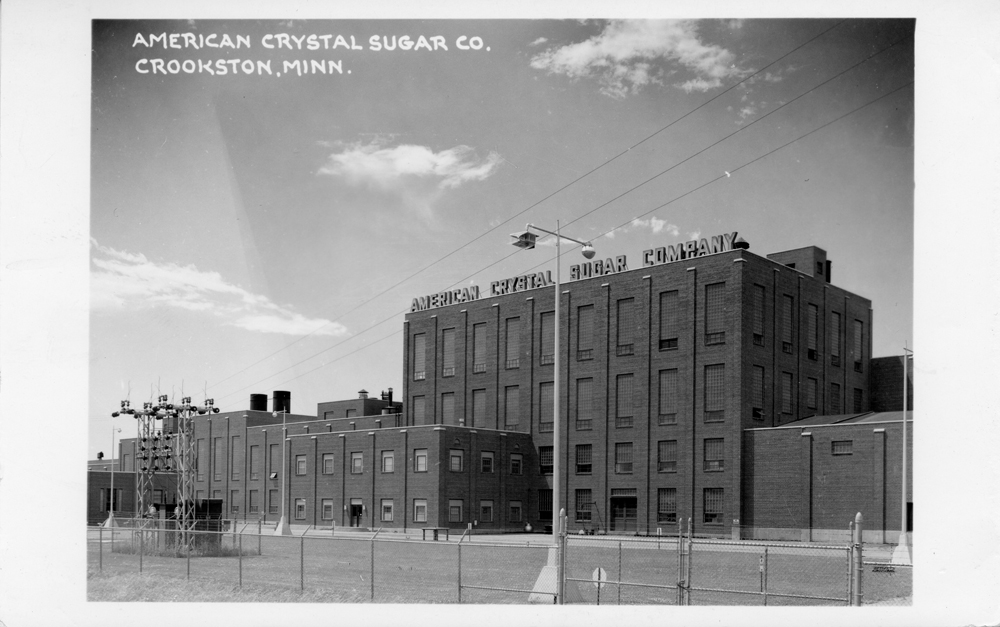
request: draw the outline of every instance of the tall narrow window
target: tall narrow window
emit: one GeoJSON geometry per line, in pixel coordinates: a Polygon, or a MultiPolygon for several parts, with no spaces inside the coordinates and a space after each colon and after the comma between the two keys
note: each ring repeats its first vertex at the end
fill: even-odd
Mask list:
{"type": "Polygon", "coordinates": [[[321,502],[322,520],[333,520],[333,499],[322,499],[321,502]]]}
{"type": "Polygon", "coordinates": [[[224,458],[223,447],[224,439],[216,436],[213,440],[212,462],[213,466],[213,481],[222,481],[222,474],[225,460],[224,458]]]}
{"type": "Polygon", "coordinates": [[[296,468],[295,474],[298,476],[303,476],[307,474],[307,455],[297,455],[295,460],[296,468]]]}
{"type": "Polygon", "coordinates": [[[679,335],[678,324],[679,292],[675,290],[660,293],[659,345],[659,350],[672,350],[678,348],[678,339],[679,335]]]}
{"type": "Polygon", "coordinates": [[[269,444],[269,455],[268,466],[269,478],[274,479],[279,478],[281,458],[281,452],[278,444],[269,444]]]}
{"type": "Polygon", "coordinates": [[[455,412],[455,394],[451,392],[441,394],[441,399],[442,405],[441,409],[442,417],[442,424],[449,425],[458,425],[455,412]]]}
{"type": "Polygon", "coordinates": [[[706,422],[721,421],[725,419],[725,364],[706,365],[704,370],[705,380],[704,418],[706,422]]]}
{"type": "Polygon", "coordinates": [[[625,428],[633,426],[634,404],[634,374],[624,374],[616,376],[616,428],[625,428]]]}
{"type": "Polygon", "coordinates": [[[413,518],[414,522],[427,522],[427,499],[414,499],[414,511],[413,518]]]}
{"type": "Polygon", "coordinates": [[[834,415],[840,414],[842,410],[841,393],[841,385],[836,383],[831,383],[830,390],[830,401],[829,405],[831,414],[834,415]]]}
{"type": "Polygon", "coordinates": [[[381,463],[382,473],[394,473],[394,451],[381,451],[381,463]]]}
{"type": "Polygon", "coordinates": [[[296,520],[305,520],[306,499],[302,498],[296,498],[295,501],[294,516],[296,520]]]}
{"type": "Polygon", "coordinates": [[[853,392],[853,396],[854,412],[857,413],[864,411],[863,396],[863,390],[860,388],[854,388],[853,392]]]}
{"type": "Polygon", "coordinates": [[[753,343],[757,346],[764,346],[764,326],[765,288],[763,285],[753,284],[753,318],[752,323],[753,343]]]}
{"type": "Polygon", "coordinates": [[[793,414],[793,374],[788,372],[782,372],[782,394],[781,413],[786,414],[793,414]]]}
{"type": "Polygon", "coordinates": [[[414,449],[414,472],[428,472],[428,449],[414,449]]]}
{"type": "Polygon", "coordinates": [[[764,367],[754,365],[752,369],[751,394],[751,417],[754,419],[763,419],[764,399],[764,367]]]}
{"type": "Polygon", "coordinates": [[[519,368],[520,348],[520,318],[510,318],[506,320],[506,368],[509,369],[519,368]]]}
{"type": "Polygon", "coordinates": [[[280,509],[279,494],[279,490],[273,489],[268,491],[268,514],[278,514],[280,509]]]}
{"type": "Polygon", "coordinates": [[[248,504],[250,514],[260,514],[259,490],[250,490],[249,493],[249,506],[248,504]]]}
{"type": "Polygon", "coordinates": [[[241,444],[241,436],[231,436],[231,449],[230,457],[232,461],[231,466],[231,480],[238,481],[243,471],[244,459],[244,450],[241,444]]]}
{"type": "Polygon", "coordinates": [[[351,452],[351,474],[363,474],[363,452],[351,452]]]}
{"type": "Polygon", "coordinates": [[[538,494],[539,498],[539,521],[551,521],[553,518],[553,506],[552,489],[540,489],[538,494]]]}
{"type": "Polygon", "coordinates": [[[657,471],[663,473],[673,473],[677,471],[677,440],[658,441],[657,471]]]}
{"type": "Polygon", "coordinates": [[[540,317],[540,344],[541,350],[540,361],[541,365],[554,364],[555,342],[555,336],[554,332],[555,322],[554,312],[543,312],[540,317]]]}
{"type": "Polygon", "coordinates": [[[450,377],[455,375],[455,329],[451,328],[442,330],[442,377],[450,377]]]}
{"type": "Polygon", "coordinates": [[[250,458],[249,462],[250,468],[250,480],[259,480],[260,466],[261,461],[260,454],[260,445],[250,445],[250,458]]]}
{"type": "MultiPolygon", "coordinates": [[[[197,450],[195,464],[196,462],[196,481],[202,481],[205,479],[205,473],[209,465],[209,460],[207,444],[205,438],[198,438],[196,444],[197,450]]],[[[137,462],[140,461],[137,454],[137,462]]]]}
{"type": "Polygon", "coordinates": [[[478,323],[473,326],[473,373],[481,373],[486,372],[487,362],[487,345],[486,332],[487,328],[486,323],[478,323]]]}
{"type": "Polygon", "coordinates": [[[505,388],[504,419],[505,428],[516,431],[520,421],[520,403],[519,386],[508,386],[505,388]]]}
{"type": "Polygon", "coordinates": [[[725,282],[705,285],[705,345],[725,344],[725,282]]]}
{"type": "Polygon", "coordinates": [[[657,523],[677,523],[677,513],[676,488],[659,488],[657,492],[657,523]]]}
{"type": "Polygon", "coordinates": [[[426,379],[426,335],[422,333],[413,336],[413,379],[416,381],[426,379]]]}
{"type": "Polygon", "coordinates": [[[324,453],[322,457],[322,474],[334,474],[334,453],[324,453]]]}
{"type": "Polygon", "coordinates": [[[479,389],[472,392],[473,398],[473,409],[470,423],[466,426],[473,427],[486,427],[486,389],[479,389]]]}
{"type": "Polygon", "coordinates": [[[575,492],[575,500],[576,522],[591,522],[591,512],[592,494],[590,489],[577,489],[575,492]]]}
{"type": "Polygon", "coordinates": [[[415,396],[413,399],[413,425],[421,425],[428,424],[426,420],[426,405],[424,396],[415,396]]]}
{"type": "Polygon", "coordinates": [[[782,299],[782,349],[785,354],[793,354],[794,305],[794,301],[792,296],[785,294],[782,299]]]}
{"type": "Polygon", "coordinates": [[[863,372],[863,323],[859,320],[854,320],[853,327],[853,352],[854,368],[855,372],[863,372]]]}
{"type": "Polygon", "coordinates": [[[818,357],[818,331],[819,327],[818,314],[818,308],[815,304],[809,303],[807,307],[807,328],[806,332],[807,338],[807,358],[815,361],[818,357]]]}
{"type": "Polygon", "coordinates": [[[494,470],[494,452],[490,451],[483,451],[481,454],[481,473],[493,474],[494,470]]]}
{"type": "Polygon", "coordinates": [[[807,378],[806,391],[806,405],[808,409],[816,409],[818,385],[817,379],[810,377],[807,378]]]}
{"type": "Polygon", "coordinates": [[[842,315],[838,312],[831,312],[830,335],[830,344],[831,366],[837,367],[841,366],[842,321],[842,315]]]}
{"type": "Polygon", "coordinates": [[[704,440],[704,470],[707,472],[716,472],[724,470],[724,439],[720,438],[709,438],[704,440]]]}
{"type": "Polygon", "coordinates": [[[631,442],[625,443],[615,443],[615,470],[616,474],[631,474],[633,471],[633,447],[631,442]]]}
{"type": "Polygon", "coordinates": [[[553,474],[553,446],[539,446],[539,462],[540,474],[553,474]]]}
{"type": "Polygon", "coordinates": [[[482,500],[480,503],[480,511],[479,522],[492,522],[494,517],[494,506],[492,500],[482,500]]]}
{"type": "Polygon", "coordinates": [[[575,450],[576,456],[576,474],[592,474],[592,444],[581,444],[576,446],[575,450]]]}
{"type": "Polygon", "coordinates": [[[705,488],[703,493],[704,505],[704,524],[722,524],[724,520],[724,488],[705,488]]]}
{"type": "Polygon", "coordinates": [[[593,406],[593,378],[585,378],[576,380],[576,430],[588,430],[592,428],[593,406]]]}
{"type": "Polygon", "coordinates": [[[553,402],[554,382],[540,382],[539,387],[539,432],[551,432],[553,429],[553,402]]]}
{"type": "Polygon", "coordinates": [[[635,324],[634,313],[635,302],[634,298],[626,298],[617,301],[617,342],[616,355],[621,356],[634,354],[634,341],[633,337],[635,324]]]}
{"type": "Polygon", "coordinates": [[[449,500],[449,522],[456,523],[463,522],[463,500],[457,499],[449,500]]]}
{"type": "Polygon", "coordinates": [[[678,400],[678,369],[668,369],[659,371],[659,382],[658,389],[659,395],[658,418],[658,424],[663,425],[674,424],[677,422],[678,400]]]}
{"type": "Polygon", "coordinates": [[[594,339],[594,318],[595,312],[593,304],[577,307],[578,317],[577,340],[577,360],[588,360],[593,359],[594,339]]]}

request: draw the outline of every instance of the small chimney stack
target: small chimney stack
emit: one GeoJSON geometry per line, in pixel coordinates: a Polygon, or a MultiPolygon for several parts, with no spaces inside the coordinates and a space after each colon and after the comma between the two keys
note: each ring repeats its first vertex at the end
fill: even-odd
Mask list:
{"type": "Polygon", "coordinates": [[[358,392],[358,398],[361,399],[368,399],[368,392],[364,389],[363,389],[358,392]]]}

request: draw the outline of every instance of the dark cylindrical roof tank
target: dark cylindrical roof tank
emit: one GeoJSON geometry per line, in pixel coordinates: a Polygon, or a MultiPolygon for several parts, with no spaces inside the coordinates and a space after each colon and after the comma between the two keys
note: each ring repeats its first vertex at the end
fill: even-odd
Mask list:
{"type": "Polygon", "coordinates": [[[250,410],[255,411],[267,411],[267,394],[250,394],[250,410]]]}

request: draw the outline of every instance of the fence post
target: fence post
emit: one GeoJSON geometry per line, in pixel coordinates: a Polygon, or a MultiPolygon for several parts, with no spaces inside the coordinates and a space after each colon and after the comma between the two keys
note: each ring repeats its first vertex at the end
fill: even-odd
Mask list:
{"type": "Polygon", "coordinates": [[[103,570],[103,526],[99,526],[99,571],[102,572],[103,570]]]}
{"type": "Polygon", "coordinates": [[[566,514],[565,509],[560,509],[558,522],[559,528],[556,559],[557,563],[557,604],[562,605],[565,601],[565,559],[566,537],[566,514]]]}
{"type": "Polygon", "coordinates": [[[143,570],[143,564],[144,542],[144,531],[141,524],[139,529],[140,543],[139,566],[139,573],[141,574],[143,570]]]}
{"type": "Polygon", "coordinates": [[[863,545],[862,537],[863,523],[863,516],[859,511],[855,518],[853,545],[854,554],[853,591],[853,605],[858,606],[862,605],[863,601],[862,581],[863,563],[862,547],[863,545]]]}
{"type": "Polygon", "coordinates": [[[620,605],[621,603],[621,591],[622,569],[622,543],[620,540],[618,543],[618,562],[617,585],[616,583],[617,591],[617,604],[620,605]]]}
{"type": "Polygon", "coordinates": [[[186,550],[186,567],[187,571],[186,573],[187,579],[190,579],[190,555],[191,545],[194,541],[194,533],[186,531],[184,534],[186,550]]]}
{"type": "Polygon", "coordinates": [[[690,605],[691,575],[693,552],[693,542],[692,537],[693,533],[692,528],[692,520],[689,516],[688,521],[688,529],[685,566],[685,605],[690,605]]]}
{"type": "Polygon", "coordinates": [[[304,591],[304,534],[300,538],[300,591],[304,591]]]}
{"type": "Polygon", "coordinates": [[[764,596],[764,605],[767,606],[768,598],[768,547],[765,545],[764,550],[762,572],[762,589],[764,596]]]}
{"type": "Polygon", "coordinates": [[[262,534],[261,519],[258,519],[258,532],[257,536],[258,538],[258,556],[262,555],[262,534]]]}
{"type": "Polygon", "coordinates": [[[461,604],[462,602],[462,574],[461,570],[462,564],[461,553],[462,545],[460,541],[457,545],[457,557],[458,561],[457,576],[457,591],[458,603],[461,604]]]}
{"type": "Polygon", "coordinates": [[[370,554],[370,600],[374,603],[375,589],[375,541],[373,536],[371,541],[370,554]]]}
{"type": "Polygon", "coordinates": [[[238,540],[238,545],[239,571],[239,587],[242,588],[242,534],[240,534],[238,540]]]}

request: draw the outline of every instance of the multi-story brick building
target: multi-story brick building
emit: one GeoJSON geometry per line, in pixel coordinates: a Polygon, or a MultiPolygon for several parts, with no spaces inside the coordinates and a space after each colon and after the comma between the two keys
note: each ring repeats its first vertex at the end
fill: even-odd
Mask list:
{"type": "Polygon", "coordinates": [[[416,298],[404,324],[404,385],[402,403],[366,398],[318,404],[316,417],[289,413],[287,393],[275,393],[276,412],[268,412],[256,394],[250,409],[196,418],[199,465],[195,485],[198,496],[223,499],[229,515],[277,518],[281,511],[281,421],[287,420],[287,518],[292,523],[395,527],[476,525],[478,529],[544,528],[552,522],[552,482],[559,480],[571,528],[651,533],[690,517],[698,533],[729,536],[742,517],[766,528],[765,513],[748,501],[764,489],[760,472],[749,479],[764,452],[745,443],[768,439],[755,431],[780,427],[815,415],[859,414],[870,410],[871,301],[830,284],[831,265],[822,249],[810,247],[760,257],[734,234],[645,251],[635,268],[625,256],[573,265],[561,290],[561,320],[555,321],[553,284],[547,272],[493,282],[485,295],[476,287],[416,298]],[[561,473],[553,477],[553,404],[555,328],[560,332],[561,473]]]}

